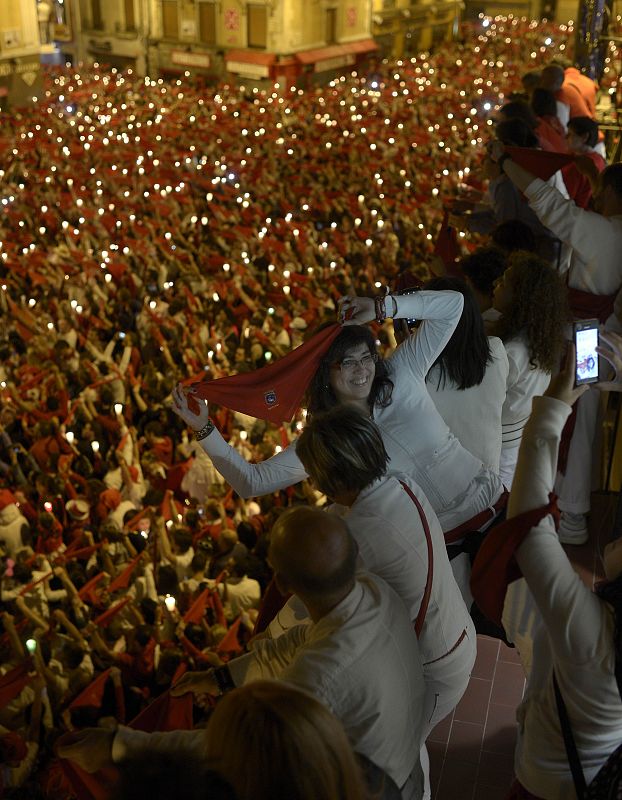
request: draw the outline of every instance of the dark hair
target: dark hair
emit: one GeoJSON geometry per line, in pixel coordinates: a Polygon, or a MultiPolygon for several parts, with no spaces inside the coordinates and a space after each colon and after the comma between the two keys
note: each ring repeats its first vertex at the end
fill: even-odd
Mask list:
{"type": "Polygon", "coordinates": [[[479,248],[461,260],[460,266],[464,275],[468,278],[475,289],[479,292],[492,296],[495,281],[502,275],[507,266],[507,255],[498,247],[489,246],[479,248]]]}
{"type": "Polygon", "coordinates": [[[513,266],[511,283],[512,301],[497,323],[495,333],[504,341],[523,335],[526,339],[531,365],[549,373],[553,372],[559,365],[563,342],[563,330],[570,317],[567,301],[566,287],[556,270],[536,255],[518,251],[510,257],[508,268],[513,266]]]}
{"type": "Polygon", "coordinates": [[[437,389],[445,388],[447,380],[451,381],[459,391],[479,385],[483,381],[487,366],[492,360],[489,342],[484,329],[484,324],[475,296],[463,279],[448,277],[436,277],[427,282],[423,288],[434,291],[451,290],[462,293],[464,300],[463,310],[457,325],[451,337],[431,367],[426,380],[429,379],[431,370],[438,365],[439,369],[437,389]]]}
{"type": "Polygon", "coordinates": [[[345,492],[362,490],[386,473],[389,459],[377,426],[360,411],[348,404],[314,416],[306,425],[296,443],[296,452],[306,471],[322,492],[333,498],[345,492]]]}
{"type": "Polygon", "coordinates": [[[537,127],[538,121],[531,107],[527,102],[520,100],[515,100],[504,104],[499,111],[504,120],[521,119],[533,132],[537,127]]]}
{"type": "Polygon", "coordinates": [[[521,77],[521,81],[525,89],[529,89],[537,86],[541,78],[541,72],[538,70],[530,70],[521,77]]]}
{"type": "Polygon", "coordinates": [[[599,128],[598,123],[589,117],[585,116],[578,116],[570,119],[567,126],[569,130],[571,130],[580,137],[587,136],[585,143],[588,147],[594,148],[598,141],[598,134],[599,128]]]}
{"type": "Polygon", "coordinates": [[[522,119],[516,118],[505,119],[497,124],[495,128],[496,136],[504,145],[531,148],[536,148],[539,144],[539,140],[531,128],[522,119]]]}
{"type": "Polygon", "coordinates": [[[191,561],[190,567],[192,572],[203,571],[205,570],[207,563],[207,556],[202,552],[196,552],[193,557],[191,561]]]}
{"type": "MultiPolygon", "coordinates": [[[[374,335],[368,327],[356,325],[344,326],[331,345],[315,373],[307,390],[306,403],[310,414],[326,411],[339,403],[330,384],[330,372],[331,366],[341,361],[350,350],[361,344],[366,345],[372,354],[376,354],[376,347],[374,335]]],[[[381,358],[376,363],[375,375],[368,401],[370,410],[377,405],[383,408],[390,405],[394,384],[390,378],[387,363],[381,358]]],[[[321,330],[327,325],[322,325],[317,330],[321,330]]]]}
{"type": "Polygon", "coordinates": [[[536,252],[537,246],[536,239],[530,226],[518,219],[510,219],[496,225],[492,231],[490,237],[494,245],[509,253],[521,250],[532,252],[536,252]]]}
{"type": "Polygon", "coordinates": [[[531,100],[531,107],[534,113],[538,117],[544,117],[548,116],[557,117],[557,107],[554,93],[544,88],[538,87],[533,92],[531,100]]]}
{"type": "Polygon", "coordinates": [[[174,530],[173,537],[176,545],[182,553],[186,553],[192,545],[193,541],[192,533],[186,527],[179,527],[174,530]]]}
{"type": "Polygon", "coordinates": [[[601,176],[602,187],[605,188],[610,187],[619,199],[622,199],[622,162],[618,162],[608,166],[602,171],[601,176]]]}

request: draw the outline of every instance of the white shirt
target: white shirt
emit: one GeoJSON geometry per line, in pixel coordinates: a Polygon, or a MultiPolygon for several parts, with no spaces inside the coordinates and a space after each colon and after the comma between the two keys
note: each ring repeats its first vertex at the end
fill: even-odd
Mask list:
{"type": "MultiPolygon", "coordinates": [[[[549,800],[567,800],[575,796],[555,703],[552,680],[552,663],[566,705],[587,784],[622,740],[622,704],[614,676],[614,619],[612,609],[589,589],[575,571],[562,548],[550,517],[546,517],[528,536],[516,553],[518,563],[537,606],[532,669],[523,701],[517,712],[519,724],[515,761],[516,776],[531,793],[549,800]]],[[[508,509],[508,519],[526,510],[546,505],[555,480],[558,446],[564,424],[571,408],[557,399],[535,398],[533,414],[525,430],[519,463],[508,509]]],[[[510,640],[521,634],[519,617],[513,619],[504,610],[504,623],[510,640]]]]}
{"type": "MultiPolygon", "coordinates": [[[[444,530],[450,530],[493,504],[501,494],[502,486],[498,477],[486,469],[481,461],[466,450],[452,433],[436,409],[426,387],[425,376],[453,333],[462,311],[463,299],[461,294],[453,291],[423,291],[397,298],[398,316],[423,320],[417,332],[408,337],[387,361],[394,386],[391,404],[384,408],[374,407],[373,415],[390,459],[389,468],[392,474],[406,473],[422,488],[435,511],[444,530]]],[[[254,497],[270,493],[294,484],[306,478],[306,473],[295,451],[295,441],[277,455],[257,464],[249,464],[236,453],[216,430],[200,442],[225,480],[243,497],[254,497]]]]}
{"type": "Polygon", "coordinates": [[[622,283],[622,216],[606,217],[600,214],[580,208],[572,200],[566,200],[554,189],[539,179],[535,179],[524,191],[531,206],[544,224],[563,242],[572,247],[569,268],[568,282],[570,287],[598,295],[611,295],[618,291],[622,283]]]}
{"type": "MultiPolygon", "coordinates": [[[[351,533],[357,542],[365,568],[385,580],[403,600],[413,622],[417,618],[425,588],[429,562],[427,542],[418,510],[397,477],[385,477],[363,490],[352,506],[343,516],[351,533]]],[[[421,504],[429,526],[433,549],[433,577],[427,613],[419,642],[424,665],[447,654],[471,620],[450,567],[442,531],[436,515],[420,488],[402,476],[421,504]]]]}
{"type": "Polygon", "coordinates": [[[550,374],[530,364],[530,360],[527,343],[523,335],[505,342],[509,365],[506,397],[502,410],[502,443],[500,473],[506,487],[511,488],[523,430],[531,412],[533,398],[544,393],[550,382],[550,374]]]}
{"type": "MultiPolygon", "coordinates": [[[[417,642],[408,614],[401,600],[381,579],[361,573],[352,590],[343,601],[317,623],[294,627],[275,640],[263,639],[256,641],[252,652],[229,662],[229,670],[236,685],[259,679],[278,678],[311,693],[332,710],[343,725],[354,750],[366,756],[390,775],[399,787],[403,786],[418,761],[422,724],[421,714],[424,685],[417,642]]],[[[205,755],[203,738],[200,731],[180,731],[150,734],[119,727],[113,743],[113,760],[119,761],[141,752],[179,749],[183,752],[205,755]]]]}
{"type": "Polygon", "coordinates": [[[506,351],[500,338],[488,337],[492,360],[487,366],[482,383],[460,391],[449,378],[439,387],[440,368],[436,366],[428,373],[426,386],[436,408],[452,432],[466,449],[482,461],[487,468],[498,474],[501,448],[501,411],[506,395],[506,389],[509,367],[506,351]]]}

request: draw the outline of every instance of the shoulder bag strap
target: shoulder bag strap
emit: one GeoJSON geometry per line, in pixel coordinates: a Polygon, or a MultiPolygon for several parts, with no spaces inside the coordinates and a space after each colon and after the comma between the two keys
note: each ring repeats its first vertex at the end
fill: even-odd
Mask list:
{"type": "Polygon", "coordinates": [[[430,598],[433,575],[433,549],[429,525],[425,514],[419,501],[408,485],[404,482],[400,481],[403,488],[409,496],[417,508],[425,534],[427,544],[428,558],[428,567],[425,588],[420,607],[415,623],[415,630],[417,637],[419,637],[424,623],[430,598]]]}
{"type": "Polygon", "coordinates": [[[579,755],[578,753],[566,707],[560,691],[554,670],[553,670],[553,684],[557,708],[568,761],[572,775],[578,800],[583,800],[586,790],[586,783],[579,755]]]}

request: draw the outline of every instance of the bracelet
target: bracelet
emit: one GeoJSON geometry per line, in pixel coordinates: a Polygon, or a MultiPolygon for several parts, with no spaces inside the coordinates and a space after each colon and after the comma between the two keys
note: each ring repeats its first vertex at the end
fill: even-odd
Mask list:
{"type": "Polygon", "coordinates": [[[221,694],[225,694],[226,692],[235,688],[235,686],[228,666],[224,665],[213,669],[213,676],[221,694]]]}
{"type": "Polygon", "coordinates": [[[386,317],[386,311],[385,296],[378,295],[374,299],[376,320],[380,325],[385,321],[386,317]]]}
{"type": "Polygon", "coordinates": [[[196,441],[200,441],[208,437],[212,432],[215,428],[215,425],[210,418],[205,426],[201,429],[199,431],[195,431],[194,434],[196,441]]]}

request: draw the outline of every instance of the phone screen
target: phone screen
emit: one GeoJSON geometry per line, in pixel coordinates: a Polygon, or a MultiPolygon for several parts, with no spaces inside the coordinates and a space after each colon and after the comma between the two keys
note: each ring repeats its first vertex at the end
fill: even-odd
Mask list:
{"type": "Polygon", "coordinates": [[[581,328],[577,327],[575,331],[576,355],[576,370],[575,381],[576,385],[597,382],[599,378],[599,374],[598,355],[596,351],[598,344],[598,326],[581,328]]]}

